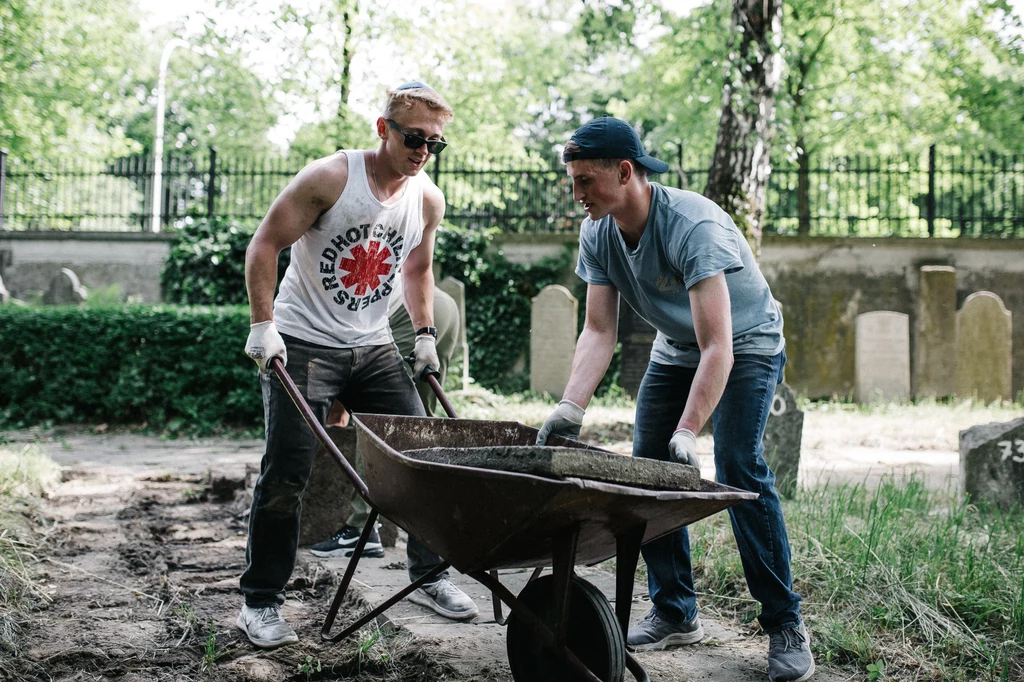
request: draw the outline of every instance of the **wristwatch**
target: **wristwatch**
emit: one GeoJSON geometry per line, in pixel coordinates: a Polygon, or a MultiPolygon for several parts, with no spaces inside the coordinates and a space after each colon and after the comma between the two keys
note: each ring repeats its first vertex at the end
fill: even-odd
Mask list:
{"type": "Polygon", "coordinates": [[[436,339],[437,337],[437,327],[428,326],[417,329],[415,335],[418,336],[429,334],[436,339]]]}

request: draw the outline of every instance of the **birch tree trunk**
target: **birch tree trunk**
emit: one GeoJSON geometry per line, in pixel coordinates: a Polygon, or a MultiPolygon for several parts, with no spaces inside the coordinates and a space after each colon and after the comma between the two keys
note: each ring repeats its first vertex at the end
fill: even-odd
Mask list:
{"type": "Polygon", "coordinates": [[[705,195],[717,203],[730,214],[753,248],[755,256],[759,256],[768,183],[771,170],[770,157],[771,126],[774,114],[774,104],[783,69],[783,61],[779,50],[782,37],[782,0],[734,0],[728,70],[722,97],[722,110],[715,151],[710,168],[705,195]]]}

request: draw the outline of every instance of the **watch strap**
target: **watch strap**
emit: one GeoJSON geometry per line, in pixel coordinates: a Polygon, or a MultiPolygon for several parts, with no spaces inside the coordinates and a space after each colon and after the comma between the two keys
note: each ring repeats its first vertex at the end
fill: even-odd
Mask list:
{"type": "Polygon", "coordinates": [[[415,335],[418,336],[429,334],[436,339],[437,337],[437,331],[436,327],[430,326],[417,328],[415,335]]]}

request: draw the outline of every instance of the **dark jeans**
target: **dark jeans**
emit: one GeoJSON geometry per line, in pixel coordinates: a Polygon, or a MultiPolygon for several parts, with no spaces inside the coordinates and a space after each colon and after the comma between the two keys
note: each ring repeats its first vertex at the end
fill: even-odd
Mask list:
{"type": "MultiPolygon", "coordinates": [[[[785,351],[775,356],[737,355],[723,395],[713,414],[715,464],[719,483],[760,494],[758,499],[738,504],[728,509],[750,594],[761,604],[760,623],[765,632],[773,632],[800,624],[800,596],[792,590],[789,541],[773,474],[762,457],[764,432],[777,383],[781,381],[785,357],[785,351]]],[[[668,442],[683,412],[696,369],[651,363],[638,390],[633,456],[668,460],[668,442]]],[[[695,617],[697,610],[686,527],[647,544],[641,549],[648,569],[649,594],[657,611],[668,619],[681,622],[695,617]]]]}
{"type": "MultiPolygon", "coordinates": [[[[275,374],[260,375],[266,422],[266,450],[255,487],[250,514],[246,556],[248,565],[239,582],[247,604],[253,607],[283,604],[286,586],[294,567],[300,526],[301,498],[308,481],[319,444],[275,374]]],[[[287,370],[321,423],[326,421],[331,405],[336,398],[353,412],[424,416],[423,406],[394,344],[346,349],[330,349],[284,335],[288,357],[287,370]]],[[[408,543],[408,563],[410,580],[416,580],[442,562],[441,558],[411,536],[408,543]]]]}

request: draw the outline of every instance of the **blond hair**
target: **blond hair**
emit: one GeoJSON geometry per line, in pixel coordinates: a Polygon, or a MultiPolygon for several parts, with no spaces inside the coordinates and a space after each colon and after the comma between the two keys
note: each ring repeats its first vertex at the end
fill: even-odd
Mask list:
{"type": "Polygon", "coordinates": [[[433,111],[441,114],[444,123],[450,123],[454,118],[454,111],[444,98],[431,87],[419,87],[417,88],[402,88],[388,91],[382,117],[386,119],[392,119],[401,112],[410,110],[417,102],[422,102],[433,111]]]}

